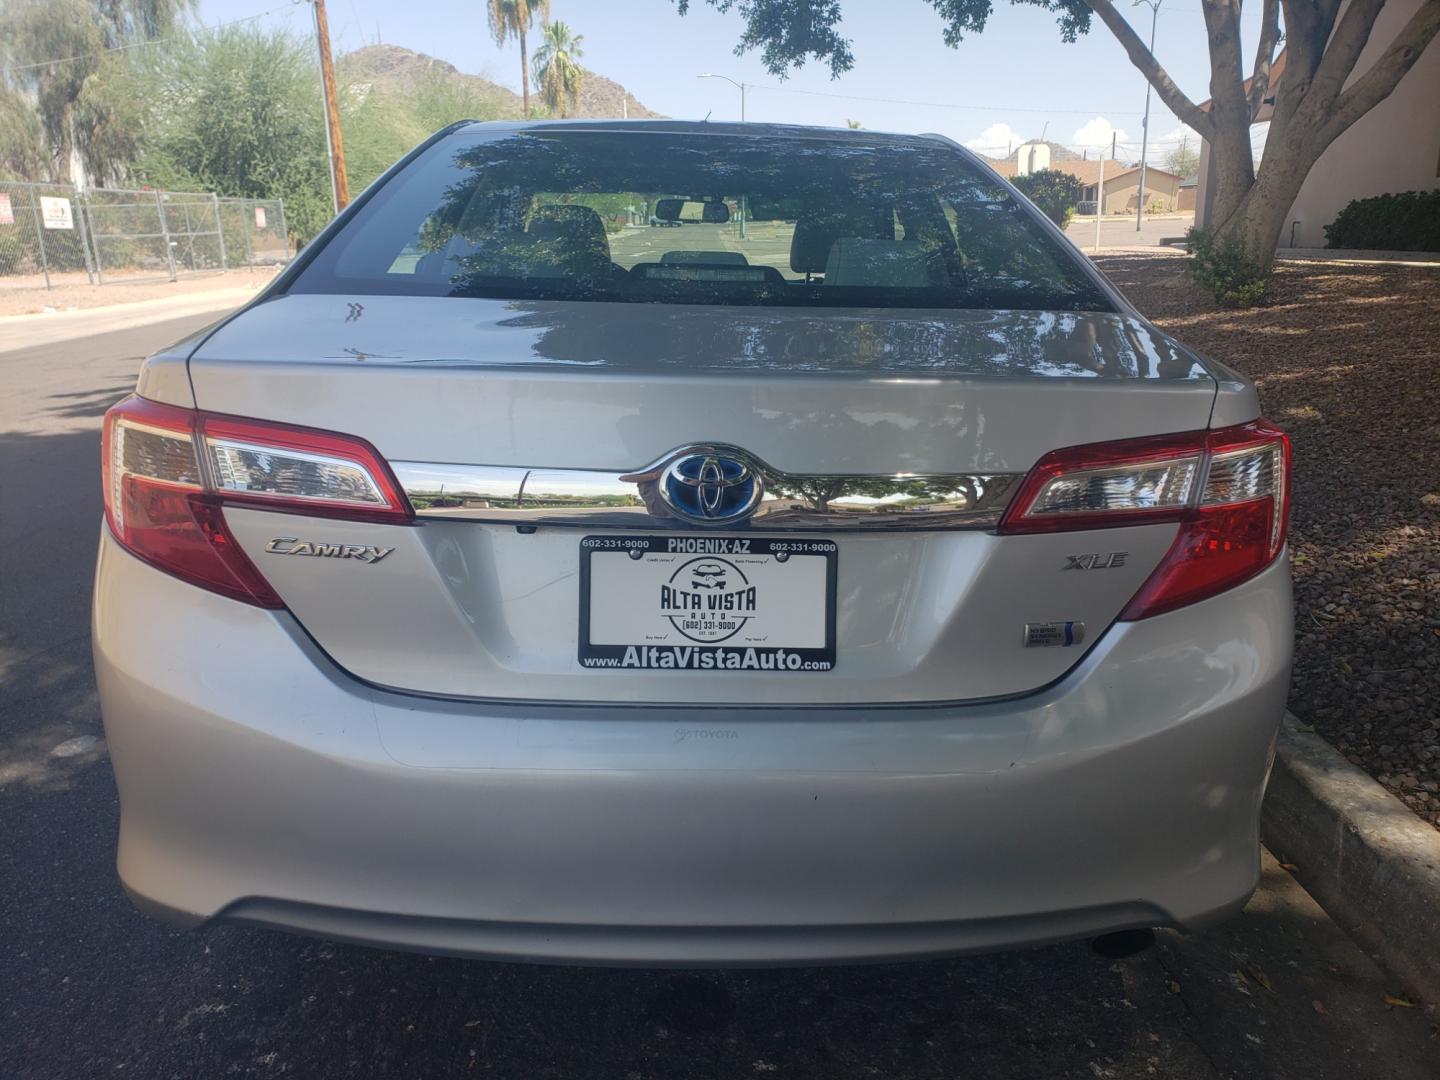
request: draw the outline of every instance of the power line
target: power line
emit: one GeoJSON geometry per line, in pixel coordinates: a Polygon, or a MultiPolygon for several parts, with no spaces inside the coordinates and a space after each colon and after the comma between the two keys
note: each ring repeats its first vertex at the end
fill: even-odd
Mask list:
{"type": "MultiPolygon", "coordinates": [[[[0,69],[0,73],[9,74],[49,67],[56,65],[97,58],[110,54],[154,45],[176,40],[181,36],[172,34],[164,37],[158,37],[122,45],[110,47],[91,53],[81,54],[22,65],[14,65],[0,69]]],[[[206,26],[202,25],[202,29],[213,30],[258,20],[292,7],[298,0],[291,0],[291,4],[284,5],[250,16],[206,26]]]]}
{"type": "Polygon", "coordinates": [[[966,104],[866,96],[761,84],[747,84],[747,89],[757,89],[775,92],[866,102],[937,108],[969,110],[1005,113],[1022,113],[1042,115],[1081,115],[1086,116],[1107,115],[1139,117],[1139,112],[1099,109],[1051,109],[1021,108],[1010,106],[966,104]]]}

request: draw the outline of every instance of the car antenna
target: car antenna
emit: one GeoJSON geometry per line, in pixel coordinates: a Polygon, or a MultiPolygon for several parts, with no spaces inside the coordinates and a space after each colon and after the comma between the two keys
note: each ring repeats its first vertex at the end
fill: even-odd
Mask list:
{"type": "Polygon", "coordinates": [[[707,112],[706,116],[702,119],[701,123],[708,122],[710,116],[713,109],[711,111],[707,112]]]}

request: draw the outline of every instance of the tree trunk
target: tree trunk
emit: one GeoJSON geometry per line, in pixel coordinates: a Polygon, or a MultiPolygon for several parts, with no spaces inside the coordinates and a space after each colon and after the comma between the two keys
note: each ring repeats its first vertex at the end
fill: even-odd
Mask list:
{"type": "Polygon", "coordinates": [[[1210,147],[1211,175],[1215,188],[1213,207],[1210,219],[1216,232],[1226,229],[1231,219],[1246,201],[1255,183],[1248,121],[1218,126],[1210,147]]]}
{"type": "Polygon", "coordinates": [[[1216,233],[1221,236],[1237,235],[1243,238],[1246,247],[1261,266],[1268,270],[1273,261],[1276,249],[1283,237],[1283,229],[1291,208],[1313,166],[1328,145],[1328,139],[1295,137],[1281,139],[1282,145],[1274,148],[1275,153],[1265,159],[1257,177],[1227,218],[1217,218],[1221,223],[1216,233]]]}
{"type": "Polygon", "coordinates": [[[522,63],[522,91],[523,113],[524,118],[528,120],[531,114],[530,99],[530,85],[527,41],[525,29],[522,25],[519,30],[519,40],[522,63]]]}

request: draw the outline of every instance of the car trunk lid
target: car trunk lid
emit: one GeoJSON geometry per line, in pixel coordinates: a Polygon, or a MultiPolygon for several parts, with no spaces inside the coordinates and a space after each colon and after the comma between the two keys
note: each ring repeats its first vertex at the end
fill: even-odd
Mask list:
{"type": "MultiPolygon", "coordinates": [[[[400,470],[436,466],[634,476],[690,447],[737,447],[747,459],[791,478],[1016,477],[1057,447],[1206,427],[1216,383],[1201,363],[1141,322],[1124,314],[756,308],[403,297],[293,295],[262,302],[220,328],[194,353],[188,366],[199,409],[361,435],[400,470]]],[[[1061,676],[1116,616],[1166,551],[1174,525],[1142,525],[1094,533],[998,536],[989,528],[957,527],[915,501],[902,528],[878,528],[876,515],[767,527],[763,517],[726,527],[655,521],[549,524],[550,518],[510,520],[499,506],[425,507],[416,527],[339,521],[239,507],[225,511],[238,539],[305,628],[344,668],[370,681],[402,689],[466,697],[586,701],[819,704],[966,700],[1029,692],[1061,676]],[[597,592],[585,539],[654,536],[833,542],[833,551],[796,554],[792,568],[832,561],[806,588],[773,585],[782,603],[832,608],[777,625],[779,634],[829,634],[833,667],[790,670],[582,667],[582,623],[597,592]],[[394,549],[379,561],[304,556],[306,547],[394,549]],[[1053,627],[1054,641],[1027,645],[1029,626],[1053,627]],[[1085,573],[1064,571],[1079,554],[1085,573]]],[[[629,584],[603,570],[608,634],[624,633],[615,605],[651,603],[658,579],[642,574],[629,584]]],[[[720,562],[684,582],[706,604],[702,581],[729,567],[770,589],[776,567],[769,555],[744,564],[722,549],[720,562]]],[[[687,550],[669,563],[678,571],[706,552],[687,550]]]]}

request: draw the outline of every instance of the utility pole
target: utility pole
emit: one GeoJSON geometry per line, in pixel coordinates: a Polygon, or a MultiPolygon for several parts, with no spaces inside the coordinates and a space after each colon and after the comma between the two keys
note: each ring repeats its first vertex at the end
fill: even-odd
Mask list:
{"type": "Polygon", "coordinates": [[[334,210],[337,214],[347,206],[350,200],[348,187],[329,32],[324,0],[311,0],[319,55],[323,99],[326,121],[326,138],[330,169],[334,210]]]}
{"type": "MultiPolygon", "coordinates": [[[[1101,246],[1101,226],[1104,204],[1104,182],[1105,160],[1102,147],[1102,154],[1099,165],[1099,178],[1097,188],[1096,217],[1094,250],[1098,253],[1101,246]]],[[[1115,156],[1118,135],[1112,130],[1112,160],[1115,156]]]]}
{"type": "MultiPolygon", "coordinates": [[[[1139,187],[1136,226],[1137,233],[1142,230],[1145,201],[1148,136],[1148,125],[1151,97],[1151,84],[1147,78],[1144,117],[1142,121],[1142,152],[1140,164],[1139,187]]],[[[1148,4],[1152,9],[1152,26],[1149,46],[1151,55],[1154,55],[1158,11],[1163,0],[1133,0],[1132,7],[1142,3],[1148,4]]]]}

